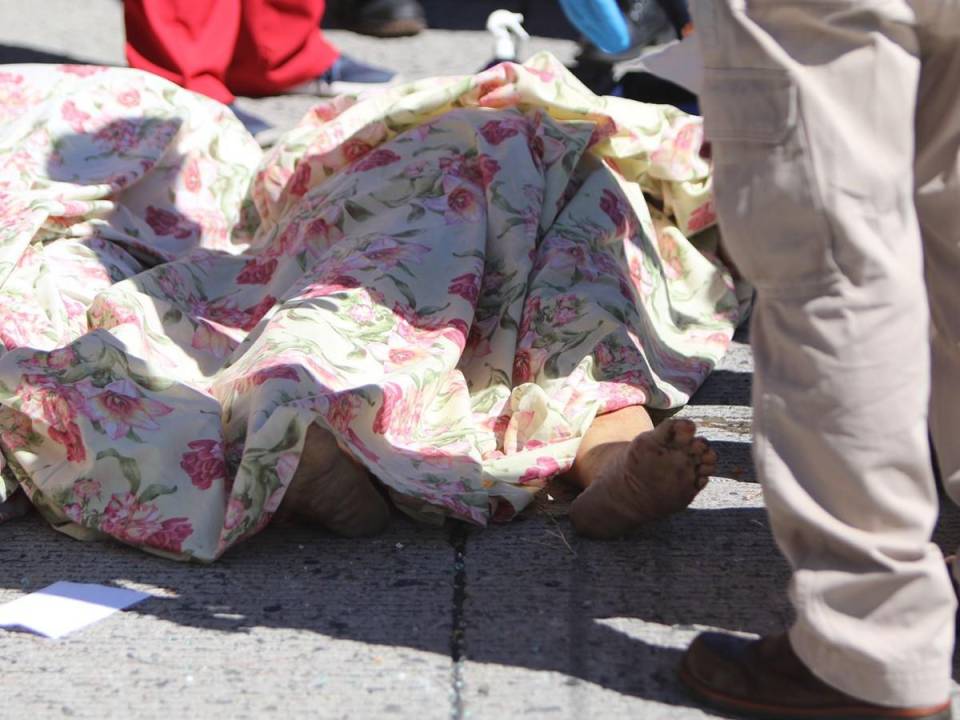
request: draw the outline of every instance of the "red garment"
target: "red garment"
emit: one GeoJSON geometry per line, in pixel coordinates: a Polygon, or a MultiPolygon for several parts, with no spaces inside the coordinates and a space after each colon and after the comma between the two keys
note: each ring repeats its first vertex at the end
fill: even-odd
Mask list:
{"type": "Polygon", "coordinates": [[[235,94],[254,96],[277,94],[320,75],[330,67],[338,57],[338,51],[324,40],[319,25],[325,6],[324,0],[125,0],[126,56],[130,66],[160,75],[188,89],[199,92],[225,103],[233,102],[235,94]]]}

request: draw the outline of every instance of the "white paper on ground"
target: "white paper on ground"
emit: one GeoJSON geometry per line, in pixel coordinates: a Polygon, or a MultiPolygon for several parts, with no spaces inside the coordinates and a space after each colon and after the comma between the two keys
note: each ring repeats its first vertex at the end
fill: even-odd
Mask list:
{"type": "Polygon", "coordinates": [[[635,62],[640,64],[649,72],[685,88],[694,94],[699,94],[703,81],[703,60],[699,42],[695,32],[682,40],[674,41],[639,57],[635,62]]]}
{"type": "Polygon", "coordinates": [[[147,593],[108,586],[60,581],[40,590],[17,599],[0,606],[0,627],[20,627],[51,638],[59,638],[69,633],[101,620],[118,611],[150,597],[147,593]]]}

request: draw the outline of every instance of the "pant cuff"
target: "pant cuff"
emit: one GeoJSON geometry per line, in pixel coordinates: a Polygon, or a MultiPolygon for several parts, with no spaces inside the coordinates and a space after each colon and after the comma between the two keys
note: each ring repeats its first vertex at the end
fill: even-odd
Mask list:
{"type": "Polygon", "coordinates": [[[789,636],[794,652],[813,674],[832,687],[853,697],[875,704],[893,707],[923,707],[936,705],[950,698],[951,658],[946,658],[921,664],[911,662],[908,668],[872,662],[860,655],[853,655],[832,644],[808,625],[798,621],[790,631],[789,636]]]}

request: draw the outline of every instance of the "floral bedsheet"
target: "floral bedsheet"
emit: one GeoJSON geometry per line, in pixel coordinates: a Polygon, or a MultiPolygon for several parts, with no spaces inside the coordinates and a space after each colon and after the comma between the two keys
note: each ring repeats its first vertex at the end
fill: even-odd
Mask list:
{"type": "Polygon", "coordinates": [[[420,517],[452,516],[479,524],[508,519],[527,504],[546,479],[570,466],[582,435],[596,415],[634,404],[663,409],[684,404],[724,353],[740,313],[729,274],[716,259],[708,163],[700,157],[702,121],[673,108],[593,96],[548,54],[522,65],[502,64],[475,76],[424,80],[364,98],[345,97],[319,105],[265,154],[226,107],[147,74],[128,69],[79,66],[4,66],[0,76],[0,502],[20,488],[55,527],[78,538],[108,536],[168,557],[209,561],[269,523],[297,466],[307,427],[317,421],[389,488],[401,507],[420,517]]]}

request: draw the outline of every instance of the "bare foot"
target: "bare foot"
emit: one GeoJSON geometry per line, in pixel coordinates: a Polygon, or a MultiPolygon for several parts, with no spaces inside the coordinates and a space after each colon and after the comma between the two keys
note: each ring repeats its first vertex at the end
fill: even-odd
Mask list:
{"type": "Polygon", "coordinates": [[[354,537],[373,535],[382,531],[389,522],[390,512],[387,502],[374,486],[369,472],[339,448],[333,435],[319,425],[313,424],[308,430],[300,463],[278,509],[277,519],[299,521],[317,525],[341,536],[354,537]]]}
{"type": "Polygon", "coordinates": [[[587,537],[605,539],[618,538],[645,524],[662,518],[686,508],[708,481],[718,458],[705,439],[696,436],[696,424],[686,419],[666,420],[652,430],[640,434],[628,442],[595,447],[593,452],[605,454],[604,460],[596,476],[572,504],[570,518],[577,532],[587,537]]]}

